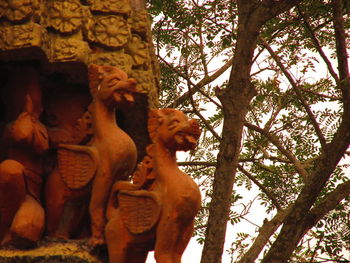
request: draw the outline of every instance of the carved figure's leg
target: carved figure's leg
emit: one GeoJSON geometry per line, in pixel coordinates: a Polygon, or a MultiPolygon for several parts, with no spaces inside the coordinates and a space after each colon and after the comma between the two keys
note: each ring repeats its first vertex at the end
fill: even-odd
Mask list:
{"type": "Polygon", "coordinates": [[[180,220],[171,219],[166,221],[164,219],[162,223],[161,221],[157,230],[157,234],[155,252],[155,258],[158,263],[181,263],[181,258],[184,251],[191,237],[193,230],[193,222],[184,225],[178,222],[180,220]]]}
{"type": "Polygon", "coordinates": [[[157,230],[156,237],[155,254],[155,258],[157,263],[174,263],[173,258],[174,251],[176,246],[177,240],[179,237],[179,231],[176,220],[173,218],[169,218],[167,219],[162,219],[159,223],[157,230]]]}
{"type": "Polygon", "coordinates": [[[13,220],[10,230],[12,235],[15,242],[17,241],[16,239],[22,243],[24,241],[29,241],[29,244],[37,241],[40,239],[44,229],[45,223],[45,214],[44,210],[40,204],[30,195],[26,195],[25,201],[21,205],[16,214],[13,220]]]}
{"type": "Polygon", "coordinates": [[[92,236],[89,241],[90,245],[95,246],[100,245],[105,243],[104,238],[104,230],[106,222],[106,217],[105,213],[106,209],[108,196],[113,183],[110,179],[111,175],[109,171],[101,171],[104,168],[100,167],[100,171],[98,171],[92,185],[91,199],[89,207],[89,211],[91,219],[91,228],[92,236]]]}
{"type": "Polygon", "coordinates": [[[132,251],[131,250],[130,255],[134,255],[128,260],[128,263],[145,263],[147,259],[148,253],[148,251],[132,251]]]}
{"type": "Polygon", "coordinates": [[[74,199],[66,203],[64,211],[64,217],[68,218],[67,223],[67,227],[65,227],[67,230],[71,238],[74,238],[80,235],[86,226],[86,224],[84,224],[84,217],[85,219],[88,213],[87,201],[89,198],[89,196],[82,195],[82,196],[78,198],[74,198],[74,199]]]}
{"type": "Polygon", "coordinates": [[[180,234],[176,242],[173,257],[173,263],[181,263],[181,258],[192,236],[194,227],[193,226],[193,222],[181,227],[180,230],[180,234]]]}
{"type": "Polygon", "coordinates": [[[115,213],[116,216],[109,221],[106,226],[105,231],[106,240],[108,249],[109,259],[109,263],[133,263],[128,257],[127,259],[128,244],[130,241],[130,235],[124,226],[121,220],[118,212],[115,213]]]}
{"type": "Polygon", "coordinates": [[[12,160],[6,160],[0,163],[0,244],[3,240],[4,236],[9,229],[12,221],[18,209],[25,198],[26,192],[24,177],[24,167],[19,162],[12,160]]]}
{"type": "Polygon", "coordinates": [[[46,201],[45,208],[47,216],[47,224],[46,229],[49,236],[68,238],[70,238],[68,231],[65,235],[61,233],[60,236],[57,232],[60,225],[61,220],[63,219],[63,215],[64,207],[66,199],[65,194],[67,188],[62,179],[57,168],[57,166],[49,176],[45,186],[45,199],[46,201]]]}

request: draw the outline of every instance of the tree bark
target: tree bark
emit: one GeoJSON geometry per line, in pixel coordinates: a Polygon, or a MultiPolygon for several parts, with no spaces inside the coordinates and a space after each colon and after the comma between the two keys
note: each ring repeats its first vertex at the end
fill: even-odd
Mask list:
{"type": "Polygon", "coordinates": [[[222,138],[217,159],[217,166],[214,176],[212,200],[209,207],[209,215],[204,246],[202,254],[201,263],[220,263],[223,250],[227,223],[231,206],[231,197],[241,144],[242,134],[246,114],[250,103],[256,92],[251,82],[250,74],[253,56],[256,46],[261,27],[271,18],[287,10],[300,1],[293,0],[291,1],[284,0],[280,1],[263,1],[259,3],[252,0],[238,0],[238,34],[230,77],[227,88],[218,91],[217,96],[222,103],[224,118],[222,134],[222,138]]]}

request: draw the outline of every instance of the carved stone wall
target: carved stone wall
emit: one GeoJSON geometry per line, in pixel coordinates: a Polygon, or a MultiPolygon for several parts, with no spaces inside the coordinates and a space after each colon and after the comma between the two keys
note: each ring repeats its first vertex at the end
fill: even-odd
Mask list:
{"type": "MultiPolygon", "coordinates": [[[[133,7],[132,0],[0,0],[0,71],[11,70],[12,63],[34,61],[40,64],[39,73],[43,78],[54,76],[67,84],[87,86],[87,65],[92,64],[116,66],[122,69],[138,81],[138,88],[144,95],[139,95],[136,99],[135,107],[130,111],[118,112],[122,126],[136,142],[141,141],[139,149],[141,159],[144,154],[144,147],[149,141],[145,142],[147,109],[157,107],[159,73],[150,46],[150,26],[146,10],[133,7]],[[127,120],[135,120],[131,123],[127,120]]],[[[2,106],[0,94],[0,111],[2,106]]],[[[0,72],[0,85],[2,81],[0,72]]],[[[0,112],[0,124],[2,118],[0,112]]]]}
{"type": "Polygon", "coordinates": [[[151,66],[151,59],[148,42],[149,38],[149,24],[146,11],[137,11],[132,9],[128,0],[89,0],[85,1],[73,0],[0,0],[0,48],[2,60],[11,60],[19,58],[16,54],[21,54],[20,58],[42,59],[39,52],[23,52],[29,48],[35,48],[41,51],[49,63],[80,62],[87,65],[92,63],[119,67],[138,80],[140,90],[152,96],[151,105],[155,104],[157,81],[154,77],[158,74],[151,66]],[[22,51],[16,53],[12,51],[22,51]]]}

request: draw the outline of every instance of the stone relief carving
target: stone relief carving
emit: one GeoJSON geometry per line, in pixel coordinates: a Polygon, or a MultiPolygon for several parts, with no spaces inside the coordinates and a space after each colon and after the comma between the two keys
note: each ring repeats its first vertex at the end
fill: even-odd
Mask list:
{"type": "Polygon", "coordinates": [[[33,14],[34,10],[38,8],[38,1],[36,0],[0,0],[0,17],[4,16],[11,21],[16,22],[18,22],[26,19],[33,14]]]}
{"type": "MultiPolygon", "coordinates": [[[[141,40],[147,38],[148,23],[146,12],[132,12],[129,0],[71,0],[0,0],[0,67],[21,63],[29,61],[41,66],[38,70],[40,80],[34,85],[39,91],[23,92],[31,88],[24,87],[12,104],[3,112],[4,97],[2,93],[6,88],[12,92],[12,87],[0,88],[0,262],[8,244],[20,247],[39,246],[46,242],[56,242],[54,238],[87,239],[90,245],[95,246],[105,242],[106,205],[111,187],[115,181],[127,180],[134,168],[136,161],[135,144],[121,128],[133,137],[142,154],[149,141],[146,130],[147,108],[156,106],[157,93],[147,44],[141,40]],[[100,116],[114,116],[116,106],[118,110],[119,125],[115,125],[115,121],[101,121],[111,125],[101,125],[100,116]],[[87,65],[93,63],[104,66],[92,66],[90,73],[91,96],[87,88],[87,65]],[[126,105],[133,102],[135,91],[145,93],[135,95],[137,108],[133,113],[126,105]],[[52,77],[56,84],[54,88],[47,87],[46,80],[52,77]],[[131,77],[135,77],[138,85],[124,73],[110,66],[116,66],[124,71],[131,77]],[[85,88],[75,94],[77,83],[85,88]],[[17,137],[23,138],[25,133],[28,137],[18,142],[17,137]],[[43,107],[41,107],[41,91],[43,95],[43,107]],[[5,136],[3,132],[5,123],[7,127],[5,136]],[[114,132],[105,134],[106,129],[114,132]],[[137,114],[136,119],[129,117],[137,114]],[[45,236],[56,237],[51,239],[45,236]]],[[[132,185],[133,189],[149,191],[155,177],[151,166],[153,150],[149,148],[148,153],[133,176],[134,185],[124,181],[128,185],[132,185]]],[[[139,208],[144,209],[146,228],[156,222],[161,208],[153,199],[140,199],[139,208]]],[[[143,232],[144,227],[135,223],[140,217],[134,208],[130,213],[130,228],[136,225],[134,232],[143,232]]],[[[0,84],[3,80],[5,74],[0,74],[0,84]]],[[[124,204],[129,200],[127,195],[121,197],[126,197],[124,204]]]]}
{"type": "Polygon", "coordinates": [[[38,86],[38,79],[34,71],[30,68],[23,68],[21,74],[21,78],[10,76],[10,85],[12,89],[12,94],[7,95],[7,109],[12,108],[12,116],[20,112],[14,120],[7,124],[2,138],[3,142],[3,146],[2,151],[6,151],[6,158],[0,164],[0,244],[6,244],[10,242],[18,246],[23,247],[32,246],[40,239],[44,229],[45,219],[45,213],[41,203],[41,192],[43,180],[43,170],[41,164],[41,159],[48,148],[48,136],[46,128],[39,120],[42,111],[41,100],[41,92],[38,86]]]}
{"type": "MultiPolygon", "coordinates": [[[[83,1],[75,0],[71,1],[65,0],[50,1],[32,0],[0,0],[0,16],[5,19],[0,19],[0,50],[9,51],[18,51],[23,48],[33,47],[39,52],[28,54],[28,58],[37,57],[42,60],[41,55],[46,55],[50,62],[61,62],[78,61],[86,64],[95,63],[120,67],[129,74],[135,70],[150,70],[152,74],[157,73],[151,64],[153,58],[150,54],[149,48],[143,40],[148,39],[147,31],[149,26],[147,11],[139,11],[131,10],[130,0],[89,0],[83,1]],[[11,13],[16,14],[19,20],[12,20],[6,17],[11,13]]],[[[143,76],[147,81],[140,80],[140,86],[145,93],[152,89],[157,93],[157,82],[154,77],[150,78],[143,76]]],[[[134,76],[142,74],[138,71],[134,76]]]]}
{"type": "Polygon", "coordinates": [[[146,42],[142,41],[142,40],[140,36],[136,34],[132,34],[131,38],[126,47],[126,51],[131,55],[134,67],[135,66],[139,66],[145,64],[147,60],[149,60],[148,46],[146,42]]]}
{"type": "Polygon", "coordinates": [[[132,71],[131,76],[137,80],[138,82],[140,92],[148,93],[151,89],[152,77],[152,72],[147,70],[136,70],[136,69],[132,71]]]}
{"type": "Polygon", "coordinates": [[[107,243],[111,263],[145,262],[149,251],[155,250],[157,262],[179,262],[192,234],[194,217],[198,211],[201,199],[198,187],[189,176],[177,168],[176,151],[187,151],[194,148],[200,135],[199,124],[194,120],[190,120],[180,111],[173,109],[153,110],[149,112],[148,129],[152,144],[147,147],[147,154],[132,174],[136,163],[137,152],[135,143],[117,124],[115,110],[133,103],[136,90],[136,81],[128,77],[126,73],[116,67],[91,65],[89,69],[89,85],[92,99],[79,89],[74,91],[73,87],[60,87],[65,83],[54,83],[54,88],[46,87],[43,106],[38,74],[33,72],[33,80],[20,82],[7,90],[12,94],[12,102],[24,102],[13,107],[6,106],[14,121],[9,123],[2,138],[8,143],[6,157],[0,164],[0,245],[11,244],[20,247],[34,246],[44,233],[51,237],[68,239],[77,238],[88,238],[90,246],[94,247],[107,243]],[[40,160],[51,151],[57,159],[49,169],[40,160]],[[29,86],[21,90],[21,83],[29,86]],[[44,170],[47,170],[47,178],[43,178],[44,170]],[[131,173],[133,182],[127,181],[131,173]],[[15,198],[9,198],[16,192],[15,198]],[[45,126],[40,120],[44,120],[45,126]]]}
{"type": "Polygon", "coordinates": [[[127,74],[131,74],[132,70],[132,60],[131,56],[122,52],[115,51],[113,52],[108,52],[93,54],[91,58],[91,62],[95,64],[104,65],[108,65],[115,66],[121,69],[127,73],[127,74]]]}
{"type": "Polygon", "coordinates": [[[104,243],[105,207],[112,184],[117,180],[125,180],[134,168],[137,156],[135,144],[127,134],[116,125],[115,114],[115,108],[134,102],[133,94],[136,90],[136,81],[127,77],[126,73],[117,68],[92,65],[89,70],[90,86],[93,101],[90,107],[93,139],[84,145],[68,144],[58,144],[58,167],[49,176],[46,187],[46,193],[49,235],[70,238],[73,234],[74,226],[79,225],[79,219],[83,211],[82,207],[72,208],[68,215],[65,210],[68,202],[78,198],[84,198],[91,193],[89,209],[92,236],[89,243],[94,246],[104,243]]]}
{"type": "Polygon", "coordinates": [[[54,35],[50,35],[49,48],[50,48],[49,57],[50,61],[58,61],[62,62],[67,61],[86,61],[87,59],[85,55],[89,50],[87,43],[82,41],[78,38],[73,36],[74,37],[58,37],[54,35]]]}
{"type": "Polygon", "coordinates": [[[145,35],[149,26],[148,15],[146,11],[137,11],[139,12],[133,11],[132,14],[129,19],[130,26],[133,32],[141,33],[141,34],[145,35]]]}
{"type": "Polygon", "coordinates": [[[199,124],[194,120],[190,120],[180,111],[173,109],[164,109],[160,110],[150,110],[149,115],[148,130],[153,143],[147,149],[148,154],[138,166],[138,170],[133,175],[134,183],[118,182],[114,185],[109,199],[107,214],[108,222],[106,226],[106,239],[109,253],[110,263],[145,262],[149,250],[155,250],[155,258],[158,263],[165,262],[174,263],[181,262],[181,257],[193,233],[193,221],[200,207],[201,199],[199,188],[192,179],[178,168],[176,160],[176,151],[187,151],[193,149],[200,135],[199,124]]]}
{"type": "Polygon", "coordinates": [[[50,26],[59,32],[64,33],[70,33],[77,30],[82,25],[83,12],[79,1],[77,0],[70,1],[64,0],[49,1],[48,12],[48,26],[50,26]]]}
{"type": "Polygon", "coordinates": [[[87,2],[91,5],[90,8],[92,11],[96,11],[105,13],[109,13],[113,12],[114,13],[125,14],[129,14],[131,10],[129,1],[127,0],[96,0],[94,1],[90,0],[87,2]]]}
{"type": "Polygon", "coordinates": [[[8,50],[16,48],[20,48],[34,46],[41,46],[42,40],[43,30],[40,25],[33,23],[30,23],[22,25],[0,27],[0,50],[8,50]]]}
{"type": "Polygon", "coordinates": [[[92,26],[91,25],[91,30],[88,34],[90,40],[98,43],[110,48],[118,48],[123,46],[127,43],[130,36],[130,29],[125,19],[119,16],[113,15],[107,16],[101,16],[96,18],[92,26]]]}

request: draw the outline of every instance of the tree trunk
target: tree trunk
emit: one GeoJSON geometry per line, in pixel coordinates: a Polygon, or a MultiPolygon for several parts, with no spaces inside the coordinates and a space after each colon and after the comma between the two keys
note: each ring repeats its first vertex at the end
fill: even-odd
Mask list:
{"type": "Polygon", "coordinates": [[[217,164],[214,176],[212,200],[209,206],[209,215],[204,246],[202,254],[201,263],[220,263],[224,245],[227,223],[231,206],[231,197],[240,150],[244,121],[251,101],[255,95],[255,90],[251,82],[250,73],[252,65],[252,61],[261,27],[270,19],[289,9],[294,5],[300,1],[295,0],[289,1],[261,1],[258,5],[255,1],[249,0],[241,0],[237,2],[238,6],[238,32],[234,58],[228,86],[224,89],[216,93],[221,102],[223,107],[224,119],[221,141],[217,158],[217,164]]]}
{"type": "Polygon", "coordinates": [[[201,263],[221,262],[221,257],[223,249],[229,212],[231,207],[231,197],[235,174],[237,168],[243,128],[245,117],[247,113],[249,104],[251,100],[255,95],[255,91],[250,82],[250,71],[252,62],[253,53],[255,49],[258,35],[260,29],[258,25],[253,26],[253,21],[248,31],[243,25],[247,25],[247,17],[243,17],[239,24],[239,29],[235,55],[229,83],[227,89],[219,91],[217,95],[223,106],[224,120],[222,134],[222,138],[217,159],[217,165],[214,177],[212,200],[209,207],[209,215],[205,241],[201,259],[201,263]]]}

